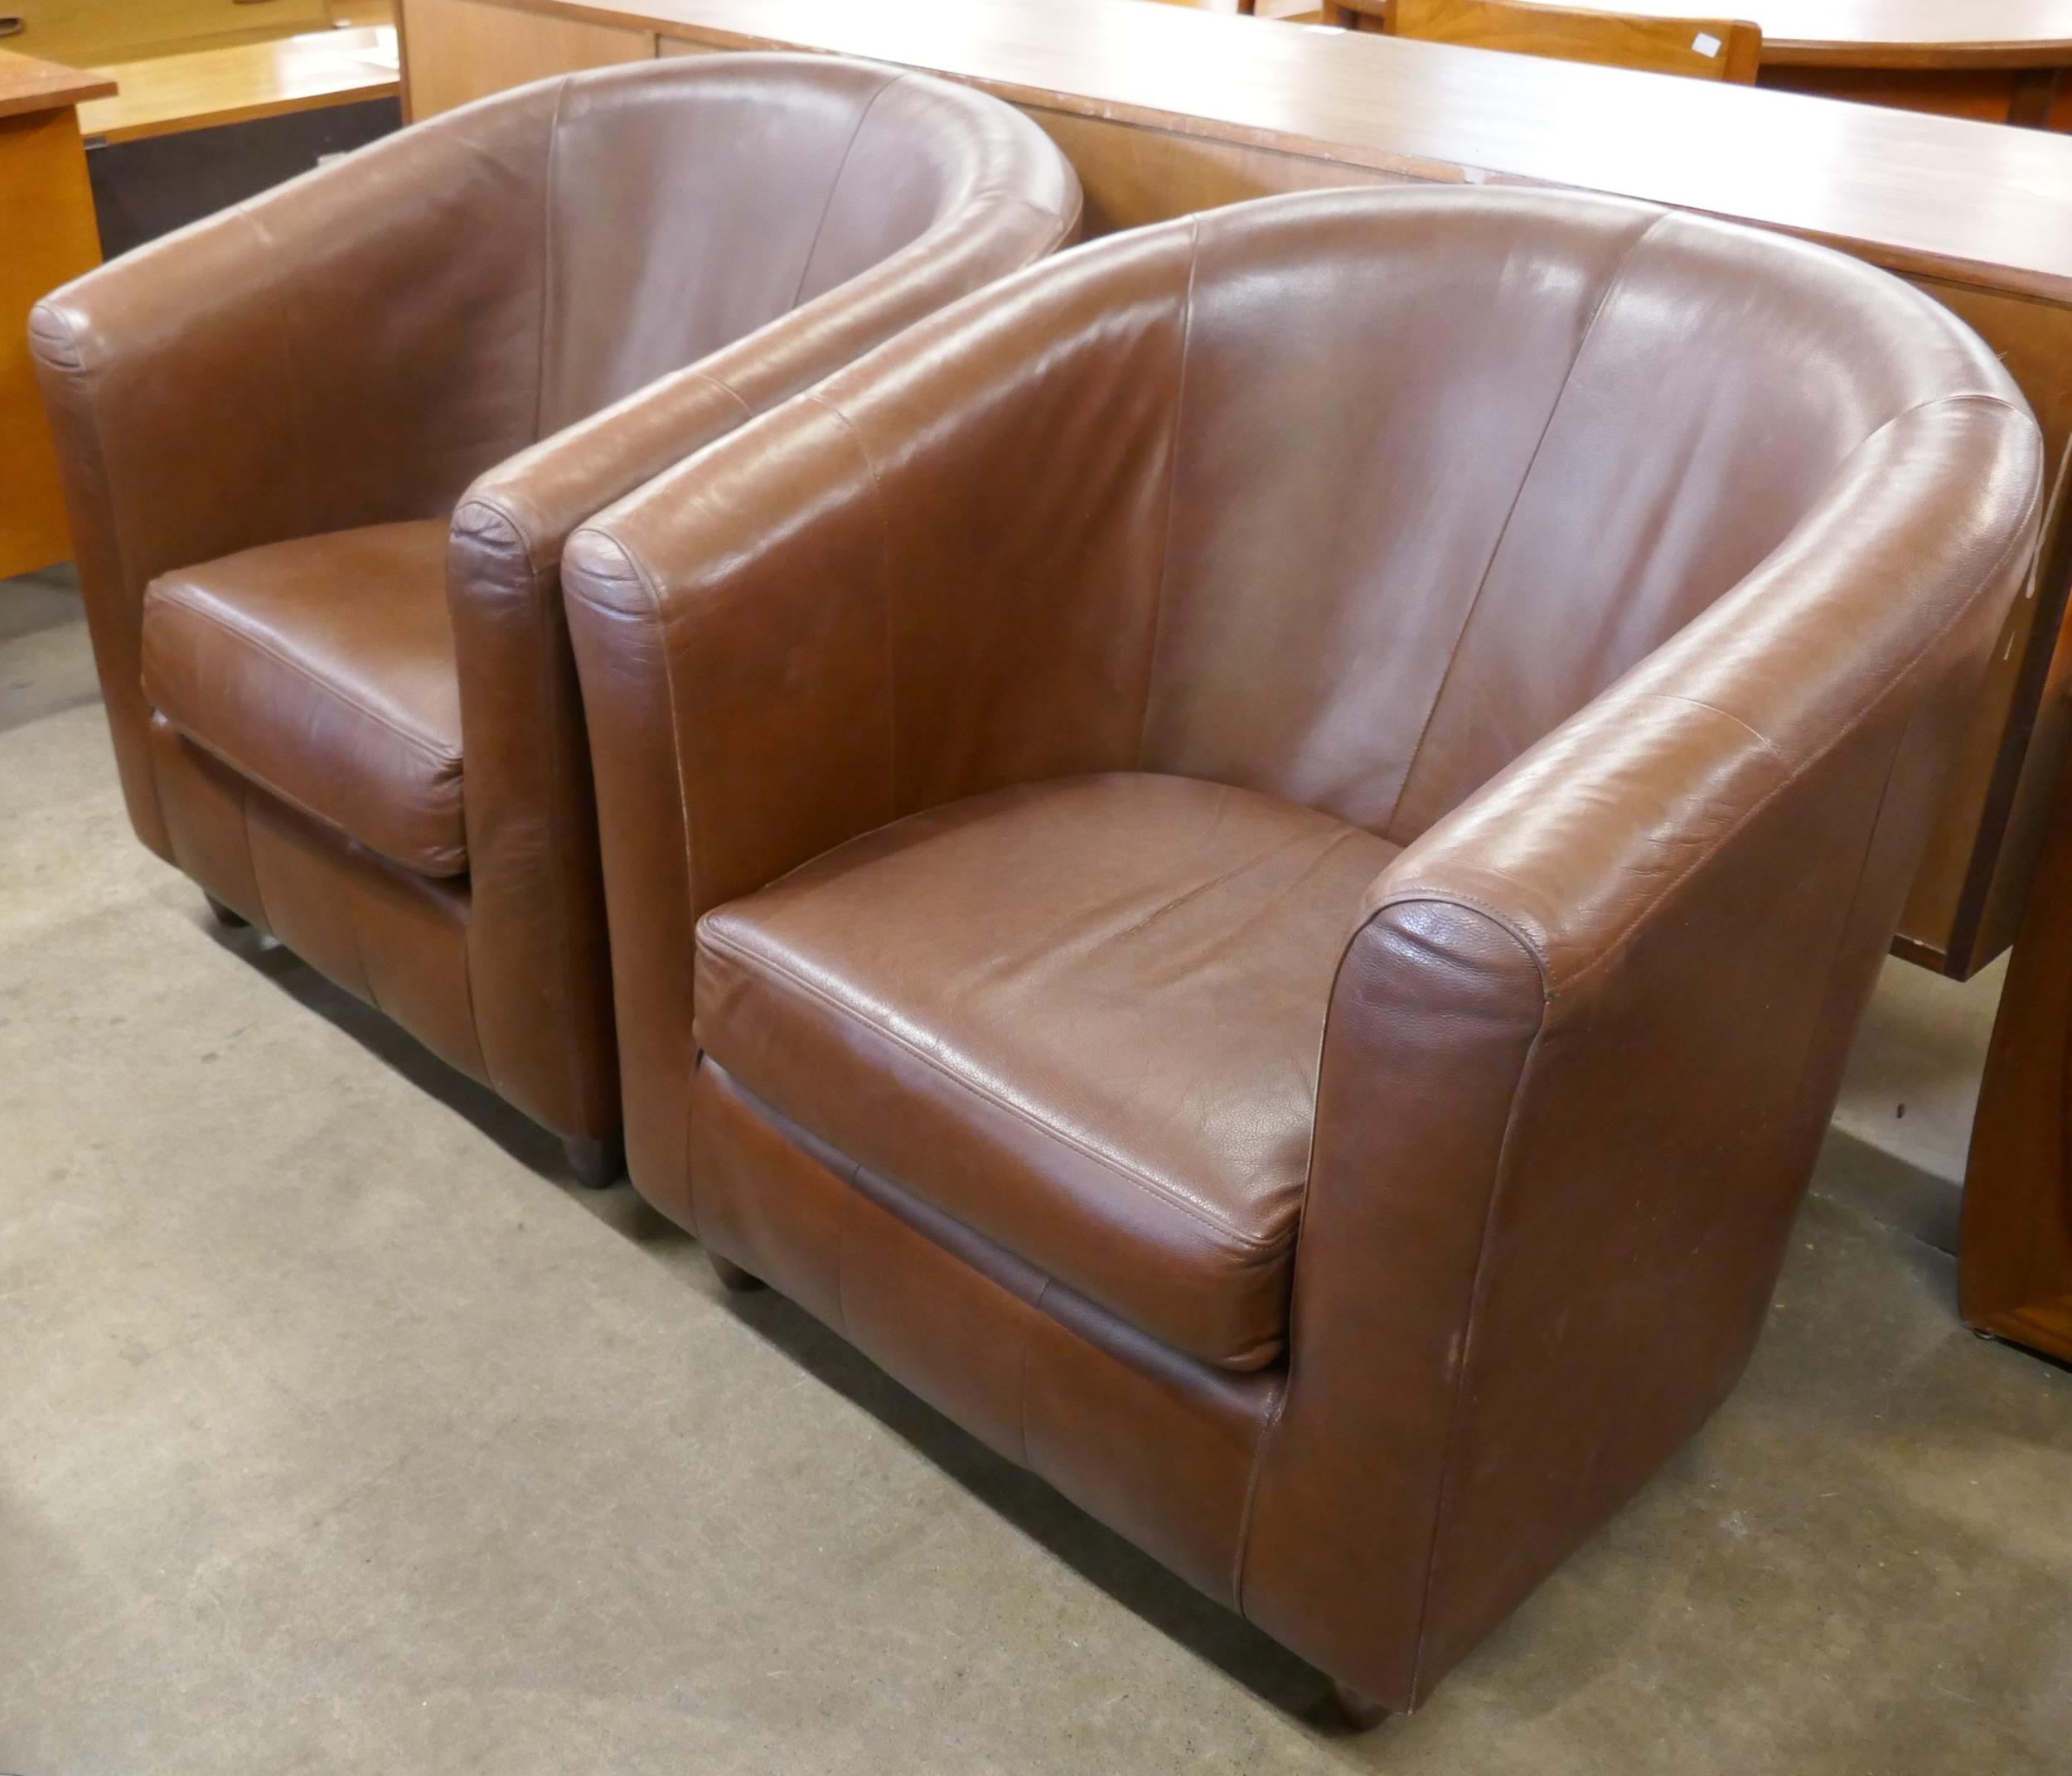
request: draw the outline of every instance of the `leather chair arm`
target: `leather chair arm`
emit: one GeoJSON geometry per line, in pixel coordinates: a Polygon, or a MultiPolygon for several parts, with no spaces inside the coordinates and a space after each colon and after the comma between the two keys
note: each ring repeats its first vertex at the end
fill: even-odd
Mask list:
{"type": "Polygon", "coordinates": [[[390,138],[104,266],[45,298],[31,315],[30,342],[58,446],[77,558],[126,791],[141,835],[164,848],[142,742],[147,713],[138,684],[138,632],[144,587],[159,573],[260,544],[356,525],[443,514],[476,472],[528,441],[536,412],[540,186],[553,94],[472,111],[390,138]]]}
{"type": "Polygon", "coordinates": [[[850,839],[918,809],[1019,781],[1135,766],[1161,564],[1188,241],[1164,235],[1141,247],[1143,295],[1134,309],[1099,327],[1074,326],[1073,303],[1105,315],[1106,289],[1048,277],[1043,304],[988,302],[925,322],[821,389],[753,420],[574,532],[563,562],[564,593],[591,743],[610,923],[632,1174],[661,1189],[680,1170],[684,1101],[697,1053],[691,1026],[694,931],[699,916],[850,839]],[[944,346],[970,327],[989,336],[978,371],[944,346]]]}
{"type": "MultiPolygon", "coordinates": [[[[1000,177],[1020,181],[1010,190],[985,183],[961,195],[911,244],[704,360],[556,433],[479,477],[456,510],[447,585],[460,675],[478,948],[508,947],[512,965],[481,970],[482,993],[524,992],[541,943],[598,927],[591,772],[564,613],[559,565],[569,535],[579,525],[772,405],[824,380],[860,354],[972,289],[1044,255],[1076,230],[1079,195],[1067,168],[1045,145],[1036,167],[1003,152],[1000,177]],[[1057,202],[1047,207],[1021,193],[1044,191],[1043,172],[1055,174],[1057,202]]],[[[477,1006],[487,1029],[525,1028],[526,1005],[477,1006]]],[[[567,969],[570,983],[598,977],[601,966],[567,969]]],[[[603,1006],[586,1006],[579,1015],[604,1018],[603,1006]]]]}
{"type": "Polygon", "coordinates": [[[2034,551],[2041,450],[2029,416],[1994,399],[1963,397],[1901,414],[1857,451],[1806,520],[1746,582],[1405,850],[1375,883],[1345,951],[1327,1019],[1311,1178],[1297,1261],[1290,1401],[1262,1477],[1247,1604],[1272,1630],[1277,1597],[1304,1582],[1393,1591],[1421,1631],[1397,1648],[1302,1647],[1411,1703],[1692,1432],[1736,1380],[1759,1333],[1861,1007],[1871,986],[1976,687],[2034,551]],[[1386,1543],[1327,1517],[1327,1501],[1349,1498],[1371,1522],[1412,1526],[1386,1543]]]}

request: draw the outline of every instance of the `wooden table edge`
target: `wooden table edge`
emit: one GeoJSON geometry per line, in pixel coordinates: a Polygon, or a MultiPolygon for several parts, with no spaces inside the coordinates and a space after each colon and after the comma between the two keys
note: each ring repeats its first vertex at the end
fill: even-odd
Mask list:
{"type": "MultiPolygon", "coordinates": [[[[995,94],[1020,106],[1353,167],[1431,184],[1480,184],[1602,191],[1609,190],[1516,173],[1500,167],[1481,167],[1221,119],[946,70],[922,63],[873,58],[995,94]]],[[[1837,249],[1895,272],[1931,277],[1978,290],[2072,304],[2072,278],[1856,235],[1836,235],[1784,223],[1687,205],[1663,205],[1765,229],[1837,249]]],[[[491,0],[506,9],[654,33],[658,40],[710,45],[724,49],[797,51],[801,46],[784,36],[669,19],[653,10],[615,0],[491,0]]],[[[1644,193],[1613,191],[1645,202],[1663,202],[1644,193]]]]}

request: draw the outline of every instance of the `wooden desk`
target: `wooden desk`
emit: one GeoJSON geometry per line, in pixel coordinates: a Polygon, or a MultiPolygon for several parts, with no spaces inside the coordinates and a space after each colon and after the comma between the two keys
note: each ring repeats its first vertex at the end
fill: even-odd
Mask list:
{"type": "Polygon", "coordinates": [[[114,85],[104,76],[0,51],[0,218],[5,218],[5,246],[0,249],[0,578],[66,559],[70,551],[55,454],[36,385],[26,335],[27,311],[47,291],[99,263],[100,249],[76,108],[80,102],[113,92],[114,85]]]}
{"type": "Polygon", "coordinates": [[[78,114],[84,133],[114,143],[393,96],[400,87],[394,31],[368,27],[314,32],[299,36],[191,51],[109,66],[100,70],[117,84],[115,94],[83,104],[78,114]]]}
{"type": "MultiPolygon", "coordinates": [[[[1762,83],[1786,89],[1992,121],[2072,128],[2072,0],[1740,0],[1731,11],[1760,25],[1765,34],[1762,83]]],[[[1718,7],[1692,5],[1689,0],[1564,0],[1567,5],[1677,17],[1718,7]]]]}
{"type": "MultiPolygon", "coordinates": [[[[1528,182],[1605,191],[1721,215],[1830,243],[1908,277],[1963,315],[1998,349],[2040,414],[2055,469],[2072,443],[2072,138],[1732,87],[1372,36],[1321,31],[1130,0],[404,0],[405,104],[416,116],[566,67],[668,54],[778,46],[835,51],[936,71],[990,90],[1024,108],[1057,139],[1080,171],[1094,233],[1276,191],[1371,182],[1528,182]]],[[[1900,954],[1963,977],[2008,946],[2068,738],[2067,658],[2056,654],[2072,560],[2060,481],[2049,542],[2011,622],[1901,927],[1900,954]]]]}

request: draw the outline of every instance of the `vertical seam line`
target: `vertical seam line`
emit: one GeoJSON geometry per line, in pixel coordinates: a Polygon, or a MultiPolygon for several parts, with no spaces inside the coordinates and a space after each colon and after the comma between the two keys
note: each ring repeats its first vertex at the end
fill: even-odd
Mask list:
{"type": "Polygon", "coordinates": [[[799,398],[821,409],[835,419],[851,441],[870,478],[879,538],[878,577],[884,642],[888,748],[888,815],[897,819],[901,809],[899,758],[898,691],[891,560],[891,530],[882,483],[876,463],[864,438],[848,414],[815,390],[799,398]]]}
{"type": "Polygon", "coordinates": [[[1187,279],[1183,295],[1182,330],[1173,417],[1169,429],[1165,510],[1145,672],[1145,691],[1135,769],[1143,771],[1156,681],[1157,663],[1174,521],[1182,416],[1187,386],[1194,308],[1194,292],[1199,253],[1200,220],[1196,215],[1189,217],[1189,253],[1187,279]]]}
{"type": "Polygon", "coordinates": [[[821,237],[854,149],[871,113],[885,94],[912,76],[903,73],[885,81],[861,108],[831,180],[811,237],[787,313],[798,307],[815,262],[821,237]]]}
{"type": "Polygon", "coordinates": [[[540,216],[540,284],[539,335],[536,355],[535,416],[531,429],[532,441],[540,440],[544,423],[552,304],[554,293],[552,217],[554,210],[554,175],[561,127],[562,108],[573,76],[565,75],[557,90],[549,125],[543,171],[540,216]]]}
{"type": "Polygon", "coordinates": [[[1600,292],[1542,427],[1518,485],[1490,548],[1474,593],[1464,611],[1445,667],[1410,756],[1389,813],[1377,830],[1385,836],[1390,835],[1416,772],[1419,760],[1454,675],[1464,640],[1556,419],[1569,391],[1575,372],[1610,300],[1627,277],[1633,259],[1673,212],[1659,212],[1626,248],[1600,292]]]}

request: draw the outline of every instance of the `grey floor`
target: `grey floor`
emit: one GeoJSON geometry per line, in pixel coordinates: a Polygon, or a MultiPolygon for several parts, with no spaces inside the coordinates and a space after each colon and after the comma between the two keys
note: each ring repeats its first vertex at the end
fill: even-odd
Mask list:
{"type": "Polygon", "coordinates": [[[622,1188],[592,1197],[561,1182],[552,1144],[273,948],[214,929],[192,888],[132,841],[120,807],[75,598],[55,576],[0,587],[0,1771],[60,1773],[1036,1772],[1852,1773],[2072,1771],[2072,1376],[1960,1328],[1947,1245],[1992,983],[1962,990],[1895,968],[1881,992],[1769,1331],[1745,1386],[1697,1442],[1454,1676],[1425,1711],[1361,1738],[1334,1729],[1315,1676],[917,1405],[778,1299],[723,1297],[696,1250],[622,1188]]]}

